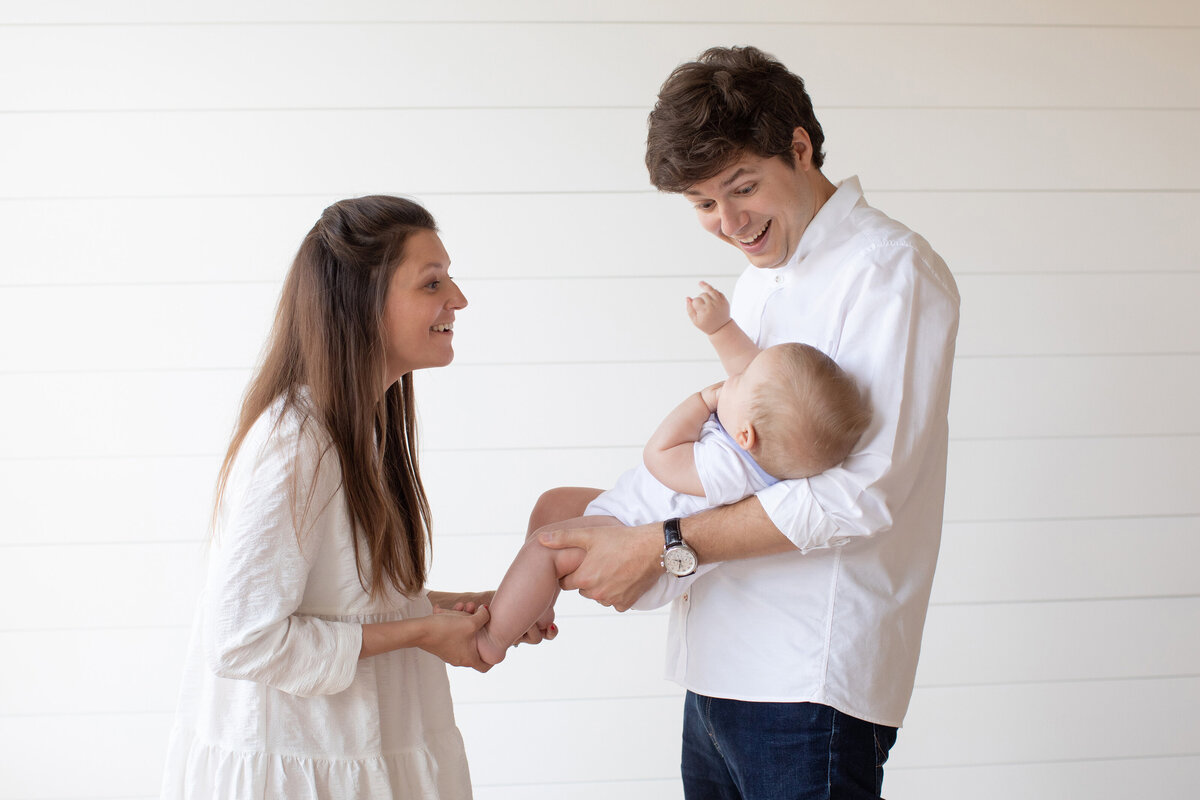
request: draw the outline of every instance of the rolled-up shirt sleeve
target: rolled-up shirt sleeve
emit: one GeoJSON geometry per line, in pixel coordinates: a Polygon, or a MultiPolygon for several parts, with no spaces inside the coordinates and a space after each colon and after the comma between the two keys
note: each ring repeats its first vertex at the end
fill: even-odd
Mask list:
{"type": "Polygon", "coordinates": [[[821,347],[855,378],[872,408],[872,420],[854,452],[840,466],[808,479],[783,481],[756,493],[770,520],[802,551],[841,545],[855,537],[871,536],[890,529],[894,511],[905,503],[927,456],[932,442],[945,435],[945,396],[949,391],[959,306],[958,292],[945,272],[908,244],[896,243],[871,248],[860,256],[870,263],[858,265],[856,286],[847,295],[842,325],[831,342],[811,342],[821,347]]]}
{"type": "Polygon", "coordinates": [[[332,450],[320,458],[323,448],[310,436],[292,430],[286,420],[263,438],[257,425],[242,447],[230,476],[213,545],[203,602],[205,650],[210,668],[220,677],[256,681],[291,694],[305,696],[339,693],[350,685],[355,675],[361,646],[362,628],[359,624],[326,620],[299,613],[312,561],[331,529],[325,515],[332,503],[339,502],[340,469],[332,450]]]}

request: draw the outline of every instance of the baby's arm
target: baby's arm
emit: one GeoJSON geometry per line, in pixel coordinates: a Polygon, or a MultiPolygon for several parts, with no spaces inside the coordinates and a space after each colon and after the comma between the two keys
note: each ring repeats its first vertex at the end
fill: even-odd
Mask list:
{"type": "Polygon", "coordinates": [[[711,414],[715,411],[721,384],[715,384],[690,396],[674,409],[660,424],[645,446],[643,456],[645,466],[658,481],[675,491],[703,497],[705,493],[695,464],[694,445],[700,438],[702,429],[711,414]]]}
{"type": "Polygon", "coordinates": [[[736,375],[743,371],[759,352],[759,348],[739,326],[731,320],[729,302],[721,292],[705,282],[701,281],[702,292],[696,297],[687,299],[687,312],[693,324],[708,336],[722,363],[727,375],[736,375]]]}

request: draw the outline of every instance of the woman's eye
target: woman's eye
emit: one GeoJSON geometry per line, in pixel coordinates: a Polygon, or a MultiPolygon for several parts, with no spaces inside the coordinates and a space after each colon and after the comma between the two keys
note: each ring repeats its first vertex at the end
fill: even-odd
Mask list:
{"type": "Polygon", "coordinates": [[[747,195],[751,193],[755,189],[755,185],[751,184],[746,186],[741,187],[737,190],[737,194],[743,195],[747,195]]]}
{"type": "Polygon", "coordinates": [[[440,284],[440,280],[434,280],[427,284],[426,288],[429,288],[435,290],[439,288],[440,284]]]}

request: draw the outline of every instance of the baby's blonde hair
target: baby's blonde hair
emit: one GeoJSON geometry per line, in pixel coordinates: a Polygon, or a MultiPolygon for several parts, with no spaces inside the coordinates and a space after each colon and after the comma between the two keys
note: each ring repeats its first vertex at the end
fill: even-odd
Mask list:
{"type": "Polygon", "coordinates": [[[785,343],[769,348],[772,358],[770,378],[762,381],[751,397],[749,412],[757,436],[751,454],[766,472],[779,479],[803,478],[818,474],[841,463],[849,454],[870,422],[871,412],[852,378],[824,353],[807,344],[785,343]]]}

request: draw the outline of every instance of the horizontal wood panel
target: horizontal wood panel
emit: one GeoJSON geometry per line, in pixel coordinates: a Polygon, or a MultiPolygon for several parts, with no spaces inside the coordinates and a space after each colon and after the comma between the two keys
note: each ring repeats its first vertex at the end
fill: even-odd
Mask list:
{"type": "Polygon", "coordinates": [[[1165,111],[925,110],[873,110],[835,109],[821,115],[829,154],[822,171],[831,176],[861,174],[866,190],[885,189],[1044,191],[1073,190],[1196,190],[1200,163],[1193,169],[1188,160],[1189,146],[1200,131],[1200,111],[1165,111]],[[1089,141],[1099,129],[1119,142],[1138,142],[1139,151],[1155,152],[1157,156],[1127,167],[1105,161],[1089,141]]]}
{"type": "MultiPolygon", "coordinates": [[[[419,110],[70,113],[15,115],[4,119],[11,146],[0,153],[0,173],[5,174],[4,198],[167,196],[277,194],[351,195],[361,193],[632,191],[646,188],[643,109],[433,109],[419,110]],[[337,158],[313,158],[329,149],[336,142],[337,158]]],[[[1200,133],[1200,111],[912,109],[834,109],[821,114],[829,148],[825,171],[835,177],[860,173],[868,190],[1024,190],[1029,191],[1200,190],[1200,164],[1186,156],[1200,133]],[[1139,142],[1138,159],[1110,159],[1107,141],[1139,142]]]]}
{"type": "MultiPolygon", "coordinates": [[[[227,370],[251,368],[263,346],[280,290],[271,283],[248,284],[15,287],[0,289],[0,337],[17,342],[31,329],[40,332],[33,346],[9,349],[0,359],[0,373],[123,370],[227,370]]],[[[470,304],[456,315],[455,346],[458,365],[712,360],[711,347],[686,319],[684,298],[695,293],[699,276],[670,278],[459,280],[470,304]],[[649,321],[655,319],[653,348],[646,347],[649,321]]],[[[959,357],[1151,354],[1197,354],[1200,350],[1200,317],[1192,313],[1193,298],[1200,296],[1200,272],[1143,274],[963,275],[957,280],[963,297],[957,352],[959,357]]],[[[731,292],[733,280],[717,280],[717,287],[731,292]]],[[[1179,385],[1194,383],[1181,375],[1179,385]]],[[[1114,374],[1110,384],[1125,379],[1114,374]]]]}
{"type": "MultiPolygon", "coordinates": [[[[0,378],[13,413],[4,424],[6,451],[0,462],[0,482],[11,489],[0,543],[194,540],[204,536],[215,478],[246,373],[65,375],[0,378]]],[[[419,409],[426,463],[446,466],[426,475],[441,531],[486,533],[521,525],[538,493],[560,482],[609,484],[624,470],[638,464],[640,444],[686,391],[721,377],[715,362],[518,366],[460,366],[419,376],[419,409]],[[458,501],[463,491],[488,499],[477,511],[458,501]],[[471,453],[481,447],[511,449],[504,457],[471,453]],[[477,472],[452,476],[455,464],[480,464],[477,472]],[[507,525],[488,524],[486,514],[502,509],[507,525]],[[627,391],[579,391],[581,386],[630,387],[627,391]],[[490,397],[488,415],[479,414],[480,398],[490,397]],[[521,386],[521,392],[494,392],[499,385],[521,386]],[[602,469],[588,467],[601,457],[602,469]]],[[[1196,356],[1130,357],[1049,360],[1029,359],[967,359],[957,365],[951,424],[956,449],[987,447],[979,438],[1026,438],[1020,449],[1039,461],[1079,445],[1057,441],[1060,437],[1155,437],[1196,435],[1197,386],[1185,381],[1196,372],[1196,356]]],[[[983,490],[997,476],[992,466],[955,458],[952,478],[983,490]]],[[[996,485],[1025,486],[1022,468],[996,485]]],[[[957,513],[975,514],[965,503],[957,513]]]]}
{"type": "Polygon", "coordinates": [[[896,767],[934,767],[1051,762],[1069,760],[1193,756],[1200,751],[1200,732],[1190,712],[1200,700],[1200,676],[1168,679],[1050,683],[1006,686],[917,689],[901,736],[889,763],[896,767]]]}
{"type": "MultiPolygon", "coordinates": [[[[1139,796],[1186,797],[1194,785],[1194,773],[1200,766],[1200,757],[1183,757],[1105,760],[1086,759],[1078,762],[947,768],[910,768],[886,766],[884,787],[887,797],[893,800],[958,800],[969,797],[973,800],[1061,800],[1067,797],[1086,797],[1090,800],[1125,800],[1139,796]]],[[[616,791],[629,800],[670,800],[684,796],[678,778],[657,781],[626,781],[591,784],[572,783],[568,786],[527,784],[475,787],[476,800],[559,800],[568,790],[571,797],[580,800],[610,799],[616,791]]]]}
{"type": "Polygon", "coordinates": [[[1194,515],[1200,513],[1200,497],[1194,490],[1200,483],[1200,462],[1196,461],[1197,437],[1134,438],[959,442],[951,445],[945,514],[947,520],[969,522],[1017,519],[1048,519],[1194,515]]]}
{"type": "MultiPolygon", "coordinates": [[[[1200,516],[1146,517],[947,522],[932,596],[934,604],[987,603],[1200,595],[1200,576],[1191,567],[1200,556],[1200,516]]],[[[76,561],[78,547],[85,560],[105,547],[168,548],[173,573],[197,567],[202,556],[197,544],[206,538],[213,468],[149,462],[157,480],[148,484],[141,501],[125,496],[93,507],[55,499],[57,510],[27,523],[40,509],[25,506],[21,483],[11,492],[18,518],[4,530],[5,559],[23,551],[22,565],[33,567],[42,559],[76,561]],[[157,486],[183,488],[160,495],[157,486]],[[55,547],[43,550],[21,550],[35,545],[55,547]]],[[[601,486],[605,463],[547,460],[518,462],[533,473],[527,478],[516,476],[491,494],[479,488],[499,482],[471,476],[465,479],[473,501],[463,502],[463,485],[450,470],[427,475],[427,487],[434,512],[435,538],[431,586],[449,589],[472,589],[496,585],[523,539],[527,517],[540,491],[562,482],[601,486]]],[[[143,587],[132,574],[126,582],[88,589],[107,594],[120,585],[140,596],[158,586],[143,587]]],[[[110,567],[117,569],[130,551],[115,550],[110,567]]],[[[170,616],[160,624],[188,624],[187,616],[170,616]]],[[[71,626],[70,612],[53,625],[71,626]]],[[[108,620],[107,624],[132,624],[133,620],[108,620]]],[[[97,471],[121,473],[119,465],[97,471]]]]}
{"type": "Polygon", "coordinates": [[[950,418],[951,436],[956,439],[1028,437],[1052,437],[1198,434],[1200,426],[1193,409],[1200,407],[1200,352],[1186,355],[1143,355],[1005,358],[978,357],[958,359],[954,368],[950,418]]]}
{"type": "MultiPolygon", "coordinates": [[[[712,355],[692,361],[628,363],[458,364],[447,370],[430,370],[417,375],[418,407],[424,449],[432,451],[486,448],[640,447],[663,417],[687,394],[724,377],[712,355]],[[522,386],[521,392],[494,392],[502,385],[522,386]],[[487,414],[480,414],[482,399],[487,398],[487,414]]],[[[950,421],[953,440],[1044,437],[1193,435],[1200,432],[1192,410],[1200,399],[1196,380],[1199,355],[1065,357],[1061,358],[962,358],[956,363],[950,421]]],[[[61,461],[82,455],[222,454],[249,371],[9,374],[0,381],[19,416],[6,423],[7,459],[53,456],[53,464],[33,465],[21,483],[56,478],[61,461]],[[56,420],[49,430],[30,430],[29,419],[56,420]],[[43,453],[36,447],[52,442],[56,445],[43,453]]],[[[68,481],[44,484],[45,492],[59,492],[68,481]]],[[[68,466],[66,474],[84,475],[89,467],[68,466]]],[[[100,493],[82,486],[100,501],[100,493]]]]}
{"type": "MultiPolygon", "coordinates": [[[[1001,531],[1006,521],[1096,520],[1105,518],[1193,516],[1200,513],[1200,503],[1193,489],[1200,481],[1195,455],[1196,436],[955,442],[951,447],[945,519],[956,524],[997,523],[1001,531]]],[[[530,510],[540,493],[556,485],[609,486],[640,457],[640,447],[519,450],[426,451],[421,468],[440,534],[524,531],[530,510]]],[[[15,504],[16,529],[6,529],[5,543],[196,540],[206,528],[212,480],[207,467],[216,461],[174,464],[167,460],[147,462],[146,466],[162,465],[164,475],[144,485],[126,487],[114,498],[105,498],[98,507],[39,515],[38,505],[15,504]],[[152,500],[145,520],[126,525],[123,521],[146,503],[143,490],[176,476],[191,484],[168,492],[158,507],[152,500]],[[89,524],[88,511],[96,512],[89,524]]],[[[55,497],[55,493],[38,487],[32,497],[55,497]]],[[[19,474],[22,461],[7,464],[19,474]]],[[[74,464],[68,474],[87,473],[74,464]]],[[[140,480],[139,469],[123,472],[140,480]]],[[[205,458],[220,453],[216,447],[205,458]]]]}
{"type": "Polygon", "coordinates": [[[850,6],[835,0],[816,0],[802,4],[771,2],[734,9],[720,0],[694,0],[684,5],[670,0],[613,0],[600,5],[560,3],[556,0],[508,0],[501,9],[491,0],[462,0],[449,4],[394,3],[387,0],[344,0],[335,4],[319,0],[221,0],[148,5],[140,0],[108,0],[101,9],[86,0],[44,0],[36,5],[13,5],[0,8],[0,24],[42,24],[203,23],[285,21],[343,22],[348,21],[422,21],[429,20],[538,22],[572,20],[587,22],[662,21],[688,24],[703,21],[740,22],[848,22],[1099,25],[1200,25],[1200,13],[1192,6],[1168,0],[1151,0],[1132,6],[1120,0],[1066,0],[1050,4],[1033,0],[974,0],[970,3],[952,4],[923,0],[900,7],[887,0],[863,0],[850,6]]]}
{"type": "Polygon", "coordinates": [[[6,459],[57,459],[65,457],[208,456],[223,454],[235,421],[240,399],[250,375],[247,370],[214,370],[171,374],[146,372],[21,375],[0,375],[0,390],[5,391],[7,414],[0,423],[0,435],[4,440],[6,459]],[[30,425],[30,420],[40,420],[42,425],[30,425]]]}
{"type": "MultiPolygon", "coordinates": [[[[1192,756],[1200,747],[1197,732],[1185,710],[1200,700],[1200,678],[920,690],[889,765],[892,770],[1050,763],[1067,761],[1192,756]]],[[[680,699],[673,697],[537,703],[458,703],[456,715],[466,741],[474,782],[480,786],[516,786],[529,781],[528,753],[539,752],[538,782],[545,784],[594,783],[613,779],[613,764],[620,764],[621,779],[667,781],[677,776],[680,699]],[[636,718],[642,737],[614,736],[611,732],[628,730],[629,720],[636,718]]],[[[151,795],[158,786],[171,714],[69,715],[50,717],[0,717],[0,744],[10,756],[6,770],[5,797],[42,798],[83,796],[99,784],[111,794],[151,795]],[[74,770],[55,769],[63,751],[77,753],[74,770]]]]}
{"type": "Polygon", "coordinates": [[[968,797],[974,800],[1062,800],[1066,798],[1087,798],[1091,800],[1126,800],[1139,797],[1186,797],[1193,791],[1195,771],[1200,767],[1200,756],[1175,756],[1171,757],[1126,758],[1106,760],[1087,757],[1074,762],[935,768],[909,768],[888,766],[885,771],[886,795],[893,800],[957,800],[968,797]]]}
{"type": "Polygon", "coordinates": [[[869,185],[864,187],[868,201],[926,237],[958,276],[979,272],[1005,273],[1197,271],[1200,267],[1200,253],[1180,238],[1200,213],[1200,193],[1010,192],[957,193],[875,192],[869,185]]]}
{"type": "Polygon", "coordinates": [[[197,541],[206,537],[221,457],[217,456],[81,459],[0,460],[0,484],[7,488],[5,524],[0,533],[0,544],[23,544],[197,541]]]}
{"type": "Polygon", "coordinates": [[[1200,342],[1200,317],[1193,313],[1194,299],[1200,296],[1200,273],[1181,274],[1121,275],[1086,275],[961,276],[958,282],[963,298],[957,354],[962,355],[1063,355],[1091,354],[1196,353],[1200,342]]]}
{"type": "MultiPolygon", "coordinates": [[[[1200,596],[1200,576],[1192,567],[1200,557],[1200,516],[1170,518],[1145,518],[946,524],[931,602],[935,606],[976,606],[998,604],[1074,601],[1103,599],[1184,598],[1200,596]],[[1122,569],[1110,569],[1110,564],[1122,564],[1122,569]]],[[[513,510],[511,529],[503,533],[451,534],[450,504],[434,504],[437,525],[430,585],[456,591],[496,585],[524,539],[524,517],[529,508],[513,510]]],[[[570,592],[559,599],[559,612],[574,616],[612,613],[570,592]]],[[[499,515],[480,524],[499,524],[499,515]]]]}
{"type": "Polygon", "coordinates": [[[177,705],[190,632],[188,627],[167,628],[0,632],[0,644],[6,654],[5,681],[0,687],[0,716],[56,716],[78,714],[173,713],[177,705]]]}
{"type": "Polygon", "coordinates": [[[115,797],[142,798],[157,797],[160,790],[169,734],[174,718],[173,712],[150,714],[23,716],[0,717],[0,745],[6,754],[0,793],[0,800],[61,800],[65,798],[115,797]],[[70,769],[63,766],[64,753],[72,753],[70,769]]]}
{"type": "MultiPolygon", "coordinates": [[[[264,281],[279,286],[301,239],[326,205],[338,199],[337,195],[293,197],[156,198],[0,200],[0,232],[11,253],[0,266],[0,284],[8,286],[131,283],[190,283],[264,281]]],[[[685,199],[646,190],[609,194],[527,194],[429,195],[419,198],[436,216],[456,274],[463,279],[702,276],[733,280],[746,264],[738,252],[701,231],[685,199]]],[[[1187,243],[1187,228],[1200,214],[1200,193],[877,192],[867,185],[867,200],[926,236],[959,276],[977,273],[1142,272],[1200,272],[1200,255],[1187,243]]]]}
{"type": "Polygon", "coordinates": [[[572,800],[610,800],[617,792],[623,800],[683,800],[683,791],[681,779],[677,776],[653,780],[625,780],[618,778],[609,781],[589,783],[571,782],[567,784],[546,784],[524,783],[502,785],[474,786],[474,800],[559,800],[568,793],[572,800]]]}
{"type": "Polygon", "coordinates": [[[992,522],[946,522],[932,596],[934,605],[1145,597],[1200,596],[1200,576],[1192,567],[1200,558],[1200,515],[1166,517],[1147,511],[1142,514],[1108,519],[1097,516],[1080,519],[1007,520],[992,522]]]}
{"type": "Polygon", "coordinates": [[[0,614],[0,632],[41,631],[139,627],[164,628],[190,625],[204,579],[205,547],[200,541],[164,545],[76,545],[65,547],[5,547],[0,565],[0,598],[5,602],[0,614]],[[35,604],[29,601],[31,587],[44,584],[30,577],[54,572],[56,584],[70,589],[40,592],[35,604]]]}
{"type": "MultiPolygon", "coordinates": [[[[176,708],[190,636],[190,626],[162,628],[0,632],[7,661],[5,686],[0,687],[0,717],[14,715],[112,714],[142,712],[172,712],[176,708]],[[102,659],[92,657],[96,653],[112,654],[102,659]]],[[[681,691],[662,677],[665,645],[666,615],[633,613],[618,616],[615,612],[604,617],[563,617],[559,638],[537,646],[522,646],[511,650],[505,661],[485,675],[464,669],[449,670],[455,701],[481,703],[567,701],[584,698],[675,696],[681,691]]]]}
{"type": "MultiPolygon", "coordinates": [[[[1190,568],[1200,554],[1200,516],[1170,519],[1070,521],[979,525],[947,524],[933,597],[933,605],[950,607],[1056,601],[1135,600],[1140,598],[1183,599],[1200,597],[1200,580],[1190,568]]],[[[0,563],[1,631],[188,626],[202,581],[206,555],[203,540],[181,542],[4,546],[0,563]],[[28,614],[24,578],[51,563],[71,581],[72,591],[43,598],[34,617],[28,614]]],[[[434,562],[429,585],[434,588],[459,592],[496,587],[524,538],[525,518],[533,501],[485,512],[486,523],[508,531],[502,534],[452,535],[452,506],[435,502],[434,562]]],[[[559,613],[567,617],[608,617],[613,614],[571,593],[560,599],[559,613]]]]}
{"type": "Polygon", "coordinates": [[[1193,69],[1200,31],[1193,28],[946,26],[783,24],[547,24],[537,25],[372,22],[332,25],[62,26],[0,28],[0,71],[25,78],[0,88],[0,107],[18,111],[131,109],[620,106],[649,109],[670,69],[718,42],[748,42],[770,52],[804,77],[820,108],[843,106],[1074,107],[1194,107],[1200,104],[1200,80],[1193,69]],[[395,75],[397,80],[362,80],[363,75],[395,75]],[[845,53],[857,54],[848,66],[845,53]]]}
{"type": "Polygon", "coordinates": [[[1036,682],[1067,682],[1131,678],[1200,675],[1200,638],[1181,633],[1200,630],[1200,597],[1168,599],[1124,600],[1066,603],[1007,604],[988,606],[935,606],[929,611],[917,679],[919,687],[939,687],[1036,682]]]}
{"type": "MultiPolygon", "coordinates": [[[[492,447],[641,446],[664,416],[689,393],[724,377],[717,363],[703,358],[693,362],[514,365],[462,365],[421,375],[421,415],[425,444],[431,448],[472,449],[485,440],[492,447]],[[488,415],[478,414],[480,398],[491,396],[488,415]],[[488,387],[520,386],[520,392],[492,392],[488,387]]],[[[1157,356],[1084,356],[1068,358],[962,358],[955,365],[949,429],[954,439],[1200,434],[1200,423],[1193,410],[1200,406],[1200,354],[1157,356]]]]}
{"type": "MultiPolygon", "coordinates": [[[[1200,258],[1188,235],[1200,210],[1199,5],[1171,0],[891,4],[660,2],[395,4],[386,0],[217,0],[204,4],[53,0],[0,7],[0,128],[0,235],[9,245],[0,274],[0,378],[8,423],[0,423],[0,484],[8,487],[0,541],[0,745],[0,798],[155,797],[201,566],[213,474],[279,284],[303,233],[330,200],[375,191],[417,193],[434,211],[473,305],[462,315],[457,369],[420,376],[426,476],[436,516],[434,584],[448,589],[491,586],[516,550],[533,498],[555,483],[611,484],[665,409],[716,365],[684,319],[665,315],[700,276],[731,286],[743,260],[699,231],[685,202],[650,189],[641,164],[645,113],[667,69],[711,43],[746,40],[773,51],[807,78],[828,135],[829,177],[860,174],[870,201],[925,235],[949,262],[964,289],[945,534],[913,709],[889,766],[889,798],[1191,797],[1200,756],[1198,652],[1200,524],[1195,424],[1200,258]],[[13,293],[15,287],[77,286],[75,293],[13,293]],[[635,337],[605,329],[616,322],[641,329],[635,337]],[[39,591],[46,574],[66,590],[39,591]]],[[[659,678],[664,613],[616,615],[572,594],[560,599],[560,641],[518,651],[490,675],[451,671],[480,800],[563,797],[678,798],[678,689],[659,678]]]]}
{"type": "MultiPolygon", "coordinates": [[[[1200,644],[1178,634],[1200,624],[1200,598],[1042,604],[1009,604],[986,607],[935,606],[930,610],[917,681],[918,690],[973,686],[1178,677],[1200,674],[1200,644]]],[[[175,709],[190,635],[189,626],[172,627],[2,631],[0,641],[7,655],[5,684],[0,687],[0,716],[168,712],[175,709]]],[[[524,703],[589,699],[678,696],[680,689],[662,677],[667,623],[666,613],[606,613],[589,615],[559,614],[560,635],[552,642],[512,649],[505,661],[485,675],[468,670],[450,670],[452,689],[457,703],[524,703]]]]}

